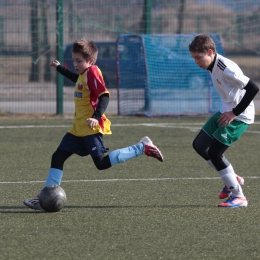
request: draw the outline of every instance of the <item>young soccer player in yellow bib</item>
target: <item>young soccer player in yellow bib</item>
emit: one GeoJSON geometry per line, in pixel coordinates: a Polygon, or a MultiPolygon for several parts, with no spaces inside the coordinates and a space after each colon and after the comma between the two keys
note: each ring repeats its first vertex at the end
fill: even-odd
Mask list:
{"type": "MultiPolygon", "coordinates": [[[[110,167],[137,157],[143,154],[150,156],[162,162],[163,157],[160,151],[147,136],[143,137],[139,142],[131,146],[113,151],[107,155],[104,154],[108,151],[103,141],[103,135],[111,133],[110,127],[111,123],[104,114],[109,102],[109,92],[105,85],[100,69],[94,65],[98,55],[98,50],[94,42],[85,39],[75,40],[72,49],[72,58],[76,73],[70,71],[60,65],[59,61],[54,60],[49,65],[55,67],[57,71],[68,78],[75,83],[74,99],[75,107],[74,122],[72,128],[66,133],[57,149],[52,156],[50,169],[46,181],[45,186],[52,185],[60,185],[62,179],[64,162],[73,154],[84,156],[90,155],[97,169],[102,170],[110,168],[110,167]]],[[[38,196],[34,199],[23,200],[25,205],[33,209],[43,211],[40,205],[38,196]]]]}
{"type": "Polygon", "coordinates": [[[219,195],[220,200],[227,198],[226,202],[219,203],[219,207],[235,208],[238,207],[247,207],[248,203],[247,199],[244,195],[241,186],[244,182],[244,179],[236,174],[231,164],[223,154],[235,141],[239,139],[246,130],[250,124],[254,123],[255,110],[253,100],[259,90],[258,86],[243,73],[237,64],[217,53],[214,41],[209,36],[201,34],[196,36],[190,44],[189,50],[196,64],[200,67],[209,71],[214,85],[221,98],[221,105],[220,110],[211,117],[205,124],[193,142],[193,146],[197,153],[204,158],[211,167],[218,171],[225,186],[219,195]]]}

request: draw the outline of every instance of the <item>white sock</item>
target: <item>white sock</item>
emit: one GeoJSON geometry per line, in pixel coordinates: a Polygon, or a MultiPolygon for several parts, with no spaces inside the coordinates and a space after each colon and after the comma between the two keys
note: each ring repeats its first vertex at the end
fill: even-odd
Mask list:
{"type": "MultiPolygon", "coordinates": [[[[217,171],[211,160],[206,160],[206,163],[216,171],[217,171]]],[[[236,176],[237,178],[237,173],[236,176]]]]}
{"type": "Polygon", "coordinates": [[[221,178],[227,187],[232,191],[232,195],[236,197],[244,197],[244,195],[241,187],[237,180],[237,176],[231,164],[228,167],[218,172],[220,173],[221,178]]]}

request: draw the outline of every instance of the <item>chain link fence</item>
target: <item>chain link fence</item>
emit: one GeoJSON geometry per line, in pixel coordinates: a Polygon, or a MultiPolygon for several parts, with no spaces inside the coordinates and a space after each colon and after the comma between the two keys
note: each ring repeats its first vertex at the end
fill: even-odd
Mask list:
{"type": "MultiPolygon", "coordinates": [[[[42,113],[53,114],[57,113],[57,91],[56,80],[57,74],[54,68],[49,66],[50,61],[57,58],[57,35],[63,33],[63,46],[58,46],[63,49],[76,39],[84,37],[95,42],[116,42],[119,35],[127,33],[136,34],[152,33],[157,34],[175,34],[216,33],[221,36],[225,55],[238,63],[246,75],[259,84],[260,81],[260,2],[256,0],[175,0],[171,1],[165,0],[77,0],[73,1],[67,0],[61,1],[63,6],[59,6],[59,1],[49,0],[0,0],[0,58],[1,62],[0,79],[0,113],[42,113]],[[57,12],[61,13],[63,19],[62,32],[57,29],[57,12]]],[[[63,85],[63,113],[70,114],[74,113],[73,94],[73,86],[63,85]]],[[[111,94],[111,101],[107,112],[117,114],[117,92],[116,84],[109,87],[111,94]]],[[[256,97],[256,108],[260,112],[260,105],[256,97]]]]}

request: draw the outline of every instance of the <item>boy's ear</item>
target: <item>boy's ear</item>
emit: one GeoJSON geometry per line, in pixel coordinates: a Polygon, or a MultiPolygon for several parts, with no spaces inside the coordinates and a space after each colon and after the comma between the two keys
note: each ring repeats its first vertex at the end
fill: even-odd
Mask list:
{"type": "Polygon", "coordinates": [[[214,54],[212,49],[210,49],[208,50],[208,54],[210,57],[213,53],[214,54]]]}
{"type": "Polygon", "coordinates": [[[95,60],[96,59],[92,58],[88,61],[93,65],[95,61],[95,60]]]}

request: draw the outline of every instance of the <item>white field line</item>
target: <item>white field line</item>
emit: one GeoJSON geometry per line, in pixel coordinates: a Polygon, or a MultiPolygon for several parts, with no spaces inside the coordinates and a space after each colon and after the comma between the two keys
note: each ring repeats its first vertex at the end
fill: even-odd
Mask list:
{"type": "MultiPolygon", "coordinates": [[[[198,131],[204,123],[202,123],[198,122],[198,123],[152,123],[143,123],[123,124],[112,124],[112,127],[116,127],[135,126],[142,126],[153,127],[172,128],[187,129],[193,132],[198,131]]],[[[0,129],[16,129],[35,128],[55,128],[64,127],[69,128],[72,126],[70,125],[19,125],[21,126],[18,125],[14,126],[0,126],[0,129]]],[[[248,130],[244,133],[252,133],[259,134],[260,130],[258,131],[252,130],[248,130]]],[[[260,124],[260,122],[256,122],[253,124],[260,124]]]]}
{"type": "MultiPolygon", "coordinates": [[[[103,179],[83,180],[63,180],[62,183],[67,183],[94,182],[127,182],[140,181],[138,182],[147,181],[168,181],[187,180],[220,180],[220,177],[203,177],[199,178],[195,177],[188,177],[184,178],[154,178],[126,179],[103,179]]],[[[12,182],[0,182],[0,184],[28,184],[43,183],[46,181],[16,181],[12,182]]],[[[260,176],[248,176],[244,178],[247,179],[259,179],[260,177],[260,176]]]]}

